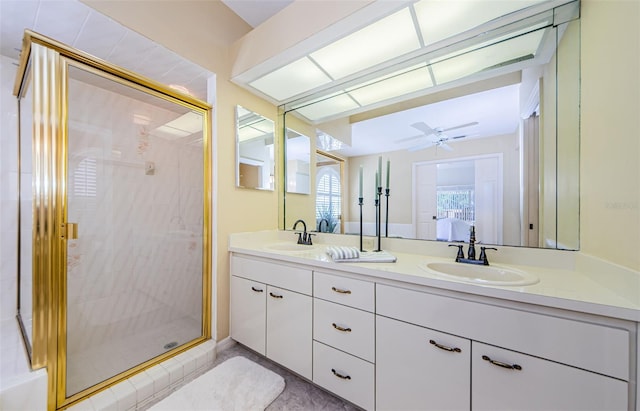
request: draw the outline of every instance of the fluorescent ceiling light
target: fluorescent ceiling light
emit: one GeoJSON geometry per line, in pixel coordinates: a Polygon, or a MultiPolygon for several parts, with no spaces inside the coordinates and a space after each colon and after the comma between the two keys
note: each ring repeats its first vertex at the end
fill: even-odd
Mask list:
{"type": "Polygon", "coordinates": [[[416,67],[408,68],[409,71],[403,73],[397,72],[366,84],[364,87],[359,86],[356,88],[347,90],[352,97],[361,105],[364,106],[407,94],[425,89],[433,86],[430,74],[425,63],[421,69],[416,67]]]}
{"type": "Polygon", "coordinates": [[[256,138],[260,137],[264,137],[266,133],[264,131],[251,127],[245,127],[238,130],[238,140],[241,142],[247,141],[256,138]]]}
{"type": "Polygon", "coordinates": [[[250,83],[250,86],[275,99],[281,101],[330,82],[332,80],[324,73],[306,56],[300,59],[266,75],[250,83]]]}
{"type": "Polygon", "coordinates": [[[151,134],[171,140],[173,140],[191,135],[192,134],[203,131],[203,119],[201,115],[194,112],[189,112],[153,130],[151,134]]]}
{"type": "Polygon", "coordinates": [[[340,94],[333,97],[320,101],[314,103],[298,109],[296,111],[310,120],[315,121],[340,113],[358,108],[359,106],[348,94],[340,94]]]}
{"type": "Polygon", "coordinates": [[[311,58],[319,64],[334,80],[339,79],[421,48],[420,44],[410,11],[407,7],[327,46],[310,54],[311,58]]]}
{"type": "Polygon", "coordinates": [[[421,32],[425,45],[429,45],[461,33],[494,19],[539,3],[546,0],[522,0],[514,1],[496,0],[484,1],[462,0],[420,0],[414,7],[421,32]]]}
{"type": "Polygon", "coordinates": [[[536,53],[541,40],[544,34],[545,30],[538,30],[531,33],[524,35],[476,50],[452,57],[446,56],[441,59],[437,62],[431,65],[432,70],[437,84],[442,84],[462,78],[478,72],[498,66],[507,63],[511,64],[515,62],[519,59],[526,60],[534,57],[536,53]]]}

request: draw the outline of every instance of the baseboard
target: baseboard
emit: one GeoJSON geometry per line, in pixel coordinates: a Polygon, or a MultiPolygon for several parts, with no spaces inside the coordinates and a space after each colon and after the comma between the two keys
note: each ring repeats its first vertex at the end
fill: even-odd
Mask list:
{"type": "Polygon", "coordinates": [[[219,353],[229,348],[233,347],[236,343],[231,337],[226,337],[216,343],[216,353],[219,353]]]}

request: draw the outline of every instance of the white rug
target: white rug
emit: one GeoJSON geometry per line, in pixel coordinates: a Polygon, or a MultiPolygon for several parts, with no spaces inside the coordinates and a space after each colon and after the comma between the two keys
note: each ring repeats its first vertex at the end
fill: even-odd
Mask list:
{"type": "Polygon", "coordinates": [[[157,411],[217,410],[224,411],[262,411],[284,390],[285,384],[284,379],[277,374],[241,356],[236,356],[225,361],[206,373],[182,387],[150,408],[150,410],[157,411]]]}

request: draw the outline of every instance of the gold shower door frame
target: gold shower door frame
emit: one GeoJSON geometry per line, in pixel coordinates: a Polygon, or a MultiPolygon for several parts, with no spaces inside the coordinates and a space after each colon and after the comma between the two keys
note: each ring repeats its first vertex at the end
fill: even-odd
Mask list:
{"type": "Polygon", "coordinates": [[[48,374],[48,410],[66,407],[211,338],[211,183],[210,137],[211,133],[211,106],[205,102],[177,92],[166,86],[129,71],[113,65],[39,34],[25,30],[22,52],[13,93],[19,95],[28,70],[32,70],[34,118],[33,129],[33,229],[32,233],[33,251],[33,332],[30,361],[33,369],[46,367],[48,374]],[[66,397],[67,357],[66,347],[67,323],[67,240],[73,237],[75,226],[67,221],[67,184],[68,116],[67,83],[69,67],[75,67],[182,106],[203,116],[203,175],[202,300],[202,317],[201,336],[174,349],[135,366],[126,371],[70,396],[66,397]]]}

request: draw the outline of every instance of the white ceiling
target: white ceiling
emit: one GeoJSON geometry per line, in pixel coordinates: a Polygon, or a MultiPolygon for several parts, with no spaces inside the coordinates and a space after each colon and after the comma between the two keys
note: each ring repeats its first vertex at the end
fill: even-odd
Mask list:
{"type": "Polygon", "coordinates": [[[295,0],[221,0],[226,5],[236,14],[251,26],[255,28],[293,2],[295,0]]]}
{"type": "Polygon", "coordinates": [[[133,31],[76,0],[0,0],[0,54],[18,60],[22,44],[23,33],[26,28],[56,40],[164,84],[185,86],[192,95],[206,101],[207,97],[207,79],[212,73],[133,31]]]}

